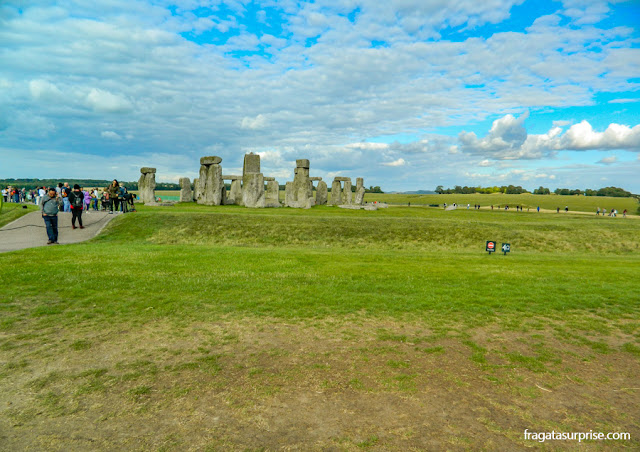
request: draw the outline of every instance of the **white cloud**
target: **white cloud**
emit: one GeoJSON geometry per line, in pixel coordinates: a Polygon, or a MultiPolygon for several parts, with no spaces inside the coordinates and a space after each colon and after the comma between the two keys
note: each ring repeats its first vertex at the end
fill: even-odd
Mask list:
{"type": "Polygon", "coordinates": [[[611,156],[609,157],[605,157],[598,161],[597,163],[608,165],[612,164],[617,162],[617,157],[615,156],[611,156]]]}
{"type": "Polygon", "coordinates": [[[29,82],[29,90],[33,98],[37,100],[46,100],[53,101],[61,99],[63,96],[61,91],[53,84],[45,80],[33,80],[29,82]]]}
{"type": "Polygon", "coordinates": [[[509,114],[499,119],[494,121],[489,133],[484,138],[478,138],[475,133],[462,132],[458,137],[460,149],[467,153],[485,156],[497,159],[538,159],[550,156],[556,151],[565,150],[604,150],[617,149],[635,151],[640,151],[640,125],[633,127],[611,123],[604,132],[596,132],[586,120],[572,126],[563,134],[562,128],[553,126],[546,134],[528,135],[523,121],[529,115],[525,114],[517,118],[509,114]]]}
{"type": "Polygon", "coordinates": [[[130,111],[132,108],[132,104],[125,98],[100,89],[93,88],[86,96],[86,104],[96,112],[105,113],[122,113],[130,111]]]}
{"type": "Polygon", "coordinates": [[[612,104],[621,103],[631,103],[640,102],[640,99],[636,98],[620,98],[616,99],[613,99],[608,101],[608,103],[612,104]]]}
{"type": "Polygon", "coordinates": [[[101,137],[108,139],[116,140],[120,140],[122,137],[118,134],[116,132],[110,131],[105,131],[101,132],[101,137]]]}
{"type": "Polygon", "coordinates": [[[402,158],[400,158],[396,160],[391,162],[387,162],[381,163],[382,166],[395,167],[405,166],[408,163],[402,158]]]}
{"type": "Polygon", "coordinates": [[[266,116],[262,115],[263,114],[259,114],[254,118],[246,117],[246,116],[242,119],[241,124],[242,129],[250,129],[254,130],[261,129],[265,128],[268,124],[268,120],[267,120],[266,116]]]}

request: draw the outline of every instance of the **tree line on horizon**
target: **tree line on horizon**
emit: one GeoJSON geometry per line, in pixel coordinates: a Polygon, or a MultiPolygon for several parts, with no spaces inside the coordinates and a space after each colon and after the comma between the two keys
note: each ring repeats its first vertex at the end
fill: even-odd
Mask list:
{"type": "Polygon", "coordinates": [[[520,186],[508,185],[509,186],[475,187],[461,186],[457,185],[453,188],[449,188],[445,189],[442,185],[436,187],[435,192],[439,194],[490,194],[494,193],[513,194],[518,194],[531,193],[535,195],[549,195],[552,193],[558,195],[573,195],[619,197],[632,197],[633,194],[619,187],[605,187],[597,190],[591,189],[582,190],[578,189],[558,188],[552,192],[549,188],[541,186],[531,192],[520,186]]]}

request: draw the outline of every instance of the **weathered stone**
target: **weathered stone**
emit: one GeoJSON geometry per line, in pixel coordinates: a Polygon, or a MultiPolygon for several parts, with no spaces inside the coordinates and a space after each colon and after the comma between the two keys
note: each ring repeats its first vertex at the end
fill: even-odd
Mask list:
{"type": "Polygon", "coordinates": [[[208,165],[208,168],[205,185],[204,196],[204,205],[221,205],[223,199],[224,183],[222,179],[222,169],[220,165],[216,164],[208,165]]]}
{"type": "Polygon", "coordinates": [[[356,178],[356,193],[358,189],[364,186],[363,179],[364,178],[356,178]]]}
{"type": "Polygon", "coordinates": [[[198,178],[194,178],[193,184],[194,188],[193,193],[193,201],[197,201],[197,192],[199,185],[199,180],[198,178]]]}
{"type": "Polygon", "coordinates": [[[321,181],[317,184],[316,193],[316,205],[325,205],[327,204],[328,196],[327,184],[323,181],[321,181]]]}
{"type": "Polygon", "coordinates": [[[179,182],[181,187],[180,196],[180,202],[193,202],[193,192],[191,188],[191,183],[189,178],[180,178],[179,182]]]}
{"type": "Polygon", "coordinates": [[[351,182],[351,178],[347,177],[336,177],[335,176],[334,181],[346,182],[347,181],[351,182]]]}
{"type": "Polygon", "coordinates": [[[291,181],[287,181],[285,187],[285,206],[289,206],[294,203],[293,192],[293,182],[291,181]]]}
{"type": "Polygon", "coordinates": [[[344,182],[343,191],[343,204],[350,205],[352,204],[352,185],[350,180],[344,182]]]}
{"type": "Polygon", "coordinates": [[[242,178],[242,176],[238,175],[222,175],[222,179],[225,180],[241,180],[242,178]]]}
{"type": "Polygon", "coordinates": [[[309,177],[309,180],[312,181],[322,181],[322,177],[309,177]]]}
{"type": "Polygon", "coordinates": [[[364,206],[364,210],[369,211],[376,211],[378,210],[378,206],[375,204],[368,204],[364,206]]]}
{"type": "Polygon", "coordinates": [[[242,188],[241,183],[242,183],[241,179],[232,179],[231,186],[225,202],[226,205],[240,204],[242,200],[242,188]]]}
{"type": "Polygon", "coordinates": [[[335,206],[343,204],[342,199],[342,191],[341,182],[338,180],[334,180],[332,184],[331,195],[331,200],[330,205],[334,205],[335,206]]]}
{"type": "Polygon", "coordinates": [[[309,161],[306,159],[300,159],[295,162],[297,162],[297,166],[294,171],[294,180],[290,188],[290,193],[288,197],[285,197],[286,204],[288,207],[299,208],[309,208],[315,204],[315,201],[313,197],[313,186],[309,176],[309,161]]]}
{"type": "Polygon", "coordinates": [[[364,203],[365,189],[362,185],[356,190],[355,199],[355,204],[358,205],[363,205],[364,203]]]}
{"type": "Polygon", "coordinates": [[[205,165],[220,164],[222,160],[222,158],[217,156],[204,156],[206,157],[201,157],[200,162],[201,165],[205,165]]]}
{"type": "Polygon", "coordinates": [[[275,178],[273,177],[264,177],[264,181],[266,182],[275,181],[275,178]]]}
{"type": "Polygon", "coordinates": [[[267,181],[267,187],[265,197],[265,207],[281,207],[279,199],[279,185],[277,181],[276,182],[274,178],[270,178],[274,180],[267,181]]]}
{"type": "Polygon", "coordinates": [[[195,193],[196,200],[199,204],[210,205],[221,205],[224,201],[225,189],[222,177],[222,167],[218,164],[203,164],[200,168],[199,177],[195,189],[196,195],[195,193]]]}
{"type": "Polygon", "coordinates": [[[243,171],[243,176],[249,173],[260,173],[260,155],[251,153],[249,154],[245,154],[244,158],[243,171]]]}
{"type": "Polygon", "coordinates": [[[155,193],[156,184],[155,177],[155,168],[142,167],[141,170],[141,175],[138,182],[138,194],[141,202],[147,204],[156,202],[155,193]],[[146,171],[148,170],[154,170],[152,171],[146,171]]]}
{"type": "Polygon", "coordinates": [[[356,210],[363,208],[360,206],[352,204],[346,204],[344,205],[338,205],[339,208],[356,210]]]}
{"type": "MultiPolygon", "coordinates": [[[[265,207],[265,198],[264,181],[262,173],[247,172],[243,177],[242,196],[242,204],[247,207],[254,208],[261,208],[265,207]]],[[[247,160],[245,155],[245,166],[247,160]]],[[[258,161],[258,169],[259,167],[259,159],[258,161]]]]}

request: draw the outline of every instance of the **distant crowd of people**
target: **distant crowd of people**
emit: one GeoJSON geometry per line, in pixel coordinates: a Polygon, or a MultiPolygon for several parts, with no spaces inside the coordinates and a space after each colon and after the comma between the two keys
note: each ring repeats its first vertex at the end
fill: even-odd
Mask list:
{"type": "Polygon", "coordinates": [[[71,188],[68,182],[60,183],[52,187],[39,187],[34,190],[19,189],[12,187],[2,188],[2,194],[4,202],[19,203],[30,202],[40,207],[49,240],[46,244],[58,244],[58,212],[72,212],[72,229],[84,229],[82,218],[83,212],[98,211],[108,212],[110,214],[135,211],[134,199],[135,195],[131,194],[114,179],[108,187],[100,188],[91,188],[85,189],[76,184],[71,188]]]}

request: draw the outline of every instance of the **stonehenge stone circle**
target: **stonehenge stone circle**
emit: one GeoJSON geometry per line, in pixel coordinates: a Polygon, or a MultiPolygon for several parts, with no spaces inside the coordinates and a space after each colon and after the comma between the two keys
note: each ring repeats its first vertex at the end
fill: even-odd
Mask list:
{"type": "Polygon", "coordinates": [[[155,195],[156,182],[155,179],[156,168],[144,167],[140,168],[141,175],[138,182],[138,188],[139,196],[141,201],[146,204],[151,203],[155,203],[156,200],[155,195]]]}
{"type": "Polygon", "coordinates": [[[179,182],[181,187],[180,196],[180,202],[193,202],[193,192],[191,188],[191,184],[190,179],[185,177],[186,178],[180,178],[179,182]]]}

